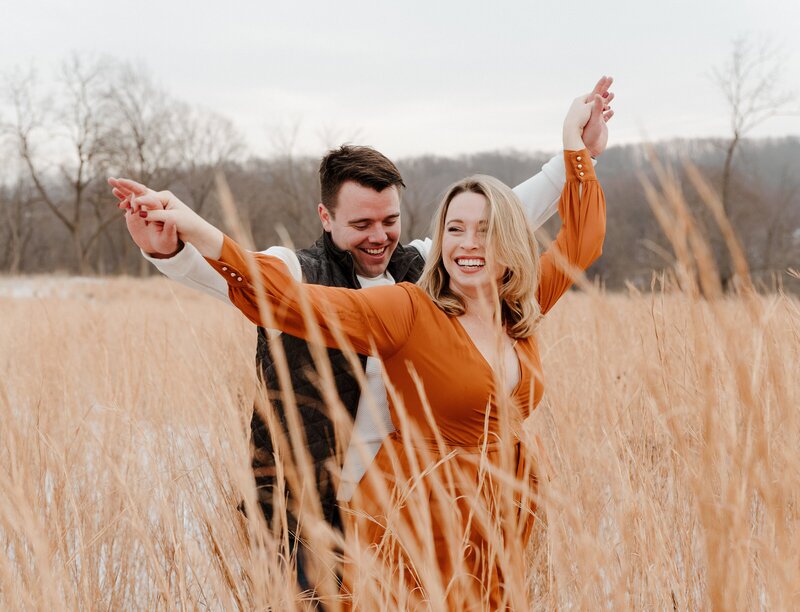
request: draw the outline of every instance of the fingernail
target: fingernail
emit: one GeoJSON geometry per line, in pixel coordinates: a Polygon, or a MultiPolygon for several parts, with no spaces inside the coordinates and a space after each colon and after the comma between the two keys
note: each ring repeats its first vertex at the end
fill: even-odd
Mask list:
{"type": "Polygon", "coordinates": [[[608,92],[604,92],[602,95],[603,99],[604,98],[608,97],[608,92]]]}
{"type": "Polygon", "coordinates": [[[147,217],[147,211],[143,210],[142,210],[138,213],[140,217],[145,218],[147,217]]]}

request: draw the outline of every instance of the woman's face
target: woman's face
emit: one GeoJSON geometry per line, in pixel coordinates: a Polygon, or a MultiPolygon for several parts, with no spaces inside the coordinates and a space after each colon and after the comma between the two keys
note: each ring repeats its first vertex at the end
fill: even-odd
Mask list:
{"type": "Polygon", "coordinates": [[[454,197],[451,201],[446,214],[442,247],[443,264],[450,278],[450,287],[455,293],[468,298],[477,298],[481,295],[489,296],[494,286],[505,270],[495,270],[493,259],[487,252],[486,245],[489,209],[486,199],[483,195],[471,192],[462,192],[454,197]]]}

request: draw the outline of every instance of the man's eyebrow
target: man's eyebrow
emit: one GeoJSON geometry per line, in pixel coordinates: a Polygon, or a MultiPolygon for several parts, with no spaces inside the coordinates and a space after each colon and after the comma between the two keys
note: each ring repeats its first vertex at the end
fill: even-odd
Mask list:
{"type": "MultiPolygon", "coordinates": [[[[360,218],[362,219],[357,219],[349,221],[349,224],[354,225],[352,224],[372,223],[374,220],[371,218],[360,218]]],[[[400,212],[388,216],[381,220],[382,221],[389,219],[396,219],[400,217],[400,212]]]]}

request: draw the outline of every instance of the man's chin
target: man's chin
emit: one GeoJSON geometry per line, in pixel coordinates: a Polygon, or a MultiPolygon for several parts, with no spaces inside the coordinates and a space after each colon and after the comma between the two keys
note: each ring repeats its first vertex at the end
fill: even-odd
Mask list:
{"type": "MultiPolygon", "coordinates": [[[[387,265],[378,264],[366,265],[362,264],[356,267],[356,273],[360,276],[371,278],[382,276],[386,272],[387,265]]],[[[388,265],[388,259],[387,262],[388,265]]]]}
{"type": "Polygon", "coordinates": [[[362,276],[371,277],[375,277],[383,275],[387,268],[394,249],[387,249],[386,252],[379,258],[371,256],[363,252],[359,252],[356,257],[357,269],[357,273],[362,276]]]}

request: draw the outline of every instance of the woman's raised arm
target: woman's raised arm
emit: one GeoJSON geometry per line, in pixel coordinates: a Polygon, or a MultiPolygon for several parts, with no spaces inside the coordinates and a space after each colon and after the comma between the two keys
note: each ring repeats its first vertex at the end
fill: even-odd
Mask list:
{"type": "Polygon", "coordinates": [[[604,195],[586,149],[576,151],[565,151],[564,156],[567,178],[559,205],[559,212],[562,222],[560,231],[548,250],[540,257],[540,278],[537,296],[543,315],[548,311],[573,283],[573,275],[568,268],[586,269],[601,255],[606,225],[606,205],[604,195]]]}
{"type": "Polygon", "coordinates": [[[537,296],[543,315],[548,311],[573,283],[573,275],[569,268],[586,269],[600,256],[605,235],[606,208],[604,195],[596,176],[590,155],[582,139],[583,130],[592,112],[602,112],[604,101],[599,94],[588,100],[583,96],[574,101],[565,118],[563,130],[564,158],[566,180],[559,204],[559,214],[562,220],[562,226],[554,242],[540,260],[540,280],[537,296]]]}

